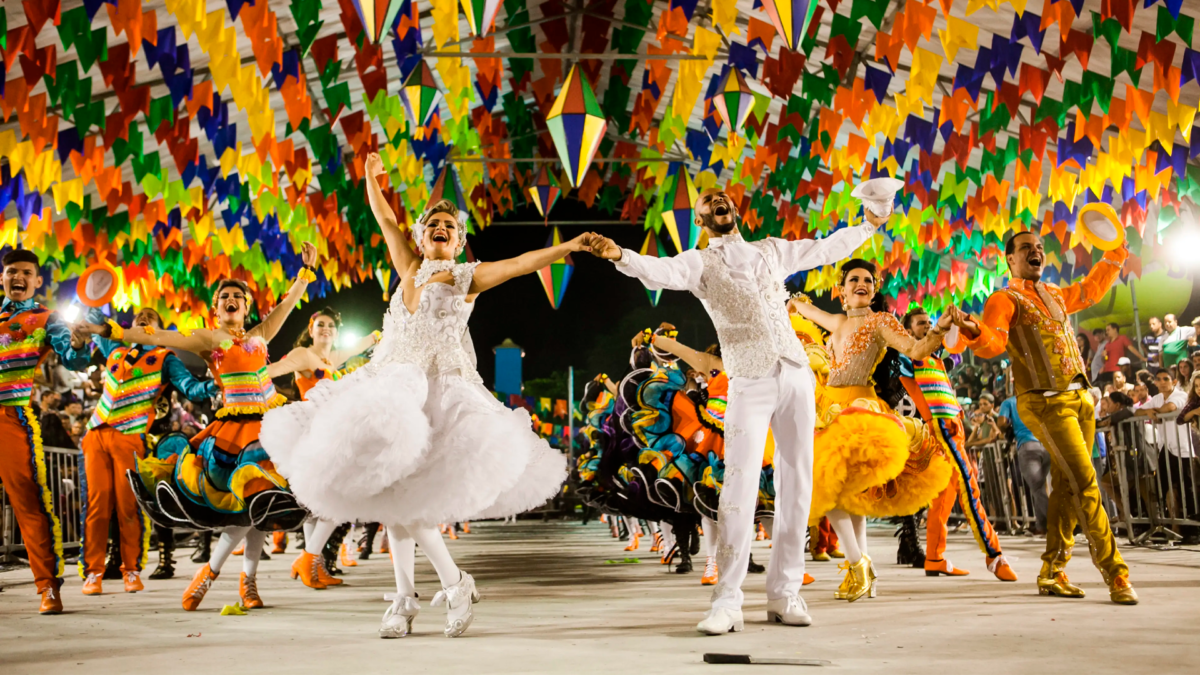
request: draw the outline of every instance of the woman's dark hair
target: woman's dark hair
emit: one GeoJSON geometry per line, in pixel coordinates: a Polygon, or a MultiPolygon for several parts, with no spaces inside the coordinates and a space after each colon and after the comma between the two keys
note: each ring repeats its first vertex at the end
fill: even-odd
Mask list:
{"type": "Polygon", "coordinates": [[[324,316],[332,319],[336,327],[340,328],[343,324],[339,313],[329,306],[326,306],[312,315],[305,330],[297,337],[294,347],[307,347],[312,345],[311,328],[313,324],[318,317],[324,316]]]}
{"type": "MultiPolygon", "coordinates": [[[[904,397],[905,391],[900,381],[901,374],[899,353],[888,346],[883,358],[873,371],[876,394],[891,407],[896,407],[904,397]]],[[[853,270],[862,269],[870,273],[878,288],[879,282],[876,265],[863,259],[854,258],[848,261],[842,267],[840,285],[845,283],[846,276],[853,270]]],[[[877,291],[871,301],[870,309],[875,312],[889,312],[885,296],[877,291]]]]}
{"type": "Polygon", "coordinates": [[[223,289],[227,287],[235,287],[242,291],[246,298],[247,302],[247,314],[244,323],[250,321],[250,316],[254,308],[254,299],[248,284],[240,280],[227,278],[219,281],[213,295],[212,301],[214,309],[223,289]]]}
{"type": "Polygon", "coordinates": [[[1178,380],[1182,383],[1186,381],[1190,384],[1190,381],[1195,372],[1195,368],[1194,367],[1189,359],[1183,359],[1176,364],[1179,375],[1178,380]],[[1188,372],[1185,376],[1184,372],[1185,364],[1188,372]]]}
{"type": "Polygon", "coordinates": [[[1079,342],[1079,338],[1082,338],[1082,346],[1080,349],[1081,357],[1085,364],[1086,365],[1091,363],[1091,344],[1086,332],[1080,331],[1076,337],[1078,347],[1079,342]]]}
{"type": "Polygon", "coordinates": [[[1123,408],[1132,406],[1134,402],[1131,397],[1122,392],[1114,391],[1108,394],[1110,400],[1123,408]]]}

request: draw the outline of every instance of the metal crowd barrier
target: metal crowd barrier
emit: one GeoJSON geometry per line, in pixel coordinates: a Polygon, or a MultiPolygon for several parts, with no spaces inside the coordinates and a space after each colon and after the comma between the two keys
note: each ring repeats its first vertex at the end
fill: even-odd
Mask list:
{"type": "MultiPolygon", "coordinates": [[[[1156,420],[1146,417],[1133,418],[1113,426],[1097,429],[1105,435],[1107,450],[1106,457],[1093,459],[1104,505],[1115,532],[1135,545],[1169,544],[1200,533],[1200,459],[1195,458],[1200,438],[1191,425],[1176,424],[1177,412],[1160,415],[1156,420]]],[[[1033,491],[1021,474],[1015,443],[999,442],[968,449],[978,469],[984,507],[997,530],[1009,534],[1017,534],[1034,529],[1036,522],[1033,491]]]]}
{"type": "MultiPolygon", "coordinates": [[[[47,482],[51,492],[55,509],[61,525],[64,551],[79,548],[81,540],[80,524],[81,504],[80,450],[45,446],[47,482]]],[[[11,563],[16,561],[15,554],[25,548],[15,517],[2,485],[0,485],[0,562],[11,563]]]]}

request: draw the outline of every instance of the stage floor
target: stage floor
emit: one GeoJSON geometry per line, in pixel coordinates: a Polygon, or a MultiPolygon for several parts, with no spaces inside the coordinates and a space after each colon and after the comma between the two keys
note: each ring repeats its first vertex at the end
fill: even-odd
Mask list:
{"type": "MultiPolygon", "coordinates": [[[[700,569],[689,575],[670,574],[643,542],[640,564],[605,564],[629,556],[601,524],[522,522],[516,525],[482,523],[450,546],[460,565],[475,576],[485,600],[476,606],[476,621],[464,638],[449,640],[442,636],[444,609],[427,607],[438,586],[432,567],[418,554],[417,583],[424,609],[410,638],[379,640],[376,631],[387,604],[381,596],[393,588],[389,557],[377,555],[345,573],[346,586],[315,592],[288,578],[292,550],[260,565],[259,589],[268,607],[243,617],[218,615],[223,605],[236,602],[240,558],[233,558],[197,613],[180,609],[181,592],[197,566],[183,559],[177,579],[147,582],[144,593],[125,594],[119,581],[105,582],[105,595],[85,598],[74,566],[64,588],[65,615],[41,617],[27,568],[0,574],[0,670],[7,675],[34,673],[198,673],[359,675],[365,673],[655,673],[741,672],[745,667],[702,664],[705,651],[825,659],[841,671],[859,673],[1165,673],[1196,672],[1200,658],[1197,621],[1200,609],[1200,552],[1123,549],[1143,604],[1132,608],[1112,605],[1081,541],[1069,572],[1089,594],[1082,601],[1038,597],[1034,583],[1043,540],[1005,537],[1002,542],[1022,581],[1006,585],[989,576],[969,531],[951,535],[950,559],[973,572],[968,578],[927,578],[922,571],[893,566],[896,546],[890,528],[872,528],[871,541],[880,575],[878,597],[851,604],[831,598],[840,578],[835,562],[808,564],[817,581],[803,592],[816,623],[805,629],[766,624],[763,574],[747,578],[746,632],[718,637],[701,637],[693,628],[706,609],[710,589],[700,586],[700,569]]],[[[757,542],[755,559],[765,564],[770,554],[765,542],[757,542]]],[[[791,672],[795,667],[757,667],[752,673],[791,672]]]]}

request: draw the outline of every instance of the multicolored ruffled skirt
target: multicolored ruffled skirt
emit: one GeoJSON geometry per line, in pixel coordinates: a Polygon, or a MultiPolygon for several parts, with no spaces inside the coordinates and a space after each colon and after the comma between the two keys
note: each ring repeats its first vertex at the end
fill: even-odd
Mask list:
{"type": "Polygon", "coordinates": [[[239,415],[216,420],[189,441],[180,434],[165,435],[138,465],[138,481],[133,481],[135,493],[154,519],[162,524],[203,529],[213,529],[230,526],[253,526],[259,529],[294,529],[300,526],[307,514],[288,490],[288,483],[276,470],[273,463],[259,441],[261,415],[239,415]]]}
{"type": "Polygon", "coordinates": [[[853,514],[875,517],[887,517],[911,514],[930,503],[948,484],[953,470],[936,438],[929,433],[922,421],[898,415],[879,399],[871,386],[829,387],[818,385],[816,406],[818,415],[814,440],[814,486],[810,525],[816,525],[829,510],[840,509],[853,514]]]}

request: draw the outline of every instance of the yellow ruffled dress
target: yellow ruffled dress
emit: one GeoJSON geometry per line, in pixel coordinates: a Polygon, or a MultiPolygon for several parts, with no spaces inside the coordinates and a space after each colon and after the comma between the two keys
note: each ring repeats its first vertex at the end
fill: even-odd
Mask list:
{"type": "Polygon", "coordinates": [[[953,471],[935,438],[930,435],[921,420],[900,416],[876,395],[872,373],[884,356],[887,347],[882,331],[905,332],[891,313],[874,312],[849,339],[840,358],[828,348],[814,345],[808,348],[811,364],[817,375],[816,404],[817,417],[814,444],[814,486],[810,525],[816,525],[829,510],[840,509],[852,514],[874,517],[909,515],[930,503],[947,485],[953,471]]]}

